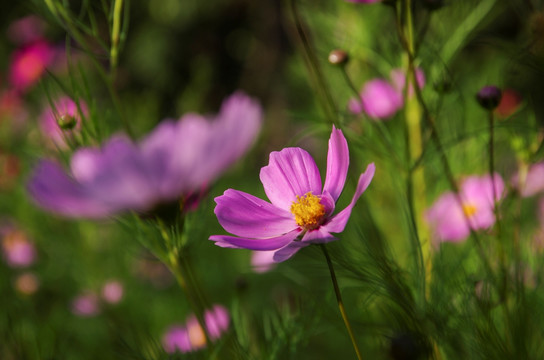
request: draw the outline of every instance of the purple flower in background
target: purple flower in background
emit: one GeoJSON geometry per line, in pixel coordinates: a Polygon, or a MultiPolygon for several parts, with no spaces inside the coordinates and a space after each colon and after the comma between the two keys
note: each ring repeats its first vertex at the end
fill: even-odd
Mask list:
{"type": "Polygon", "coordinates": [[[495,202],[503,198],[504,184],[502,178],[495,173],[493,181],[489,175],[480,177],[476,176],[471,176],[465,179],[462,184],[459,192],[460,204],[456,195],[452,192],[446,192],[439,197],[425,215],[426,220],[433,228],[438,241],[447,241],[458,242],[467,238],[470,233],[470,227],[474,230],[480,230],[490,228],[496,221],[494,210],[495,202]],[[494,191],[496,192],[493,198],[494,191]]]}
{"type": "Polygon", "coordinates": [[[258,273],[262,273],[267,272],[273,269],[277,264],[274,260],[274,255],[276,251],[272,250],[270,251],[253,251],[251,254],[251,265],[254,272],[258,273]]]}
{"type": "Polygon", "coordinates": [[[97,315],[100,311],[99,300],[97,295],[92,292],[84,292],[74,298],[71,304],[71,309],[72,313],[78,316],[83,317],[91,317],[97,315]]]}
{"type": "Polygon", "coordinates": [[[364,112],[369,116],[376,119],[386,119],[392,117],[403,105],[403,99],[402,94],[395,89],[390,83],[382,79],[374,79],[366,82],[360,94],[360,99],[351,99],[348,105],[349,111],[355,114],[364,112]]]}
{"type": "Polygon", "coordinates": [[[542,162],[531,165],[522,180],[520,180],[521,176],[520,176],[519,172],[514,175],[511,180],[514,187],[517,188],[522,197],[530,197],[544,191],[544,162],[542,162]]]}
{"type": "Polygon", "coordinates": [[[314,243],[326,243],[337,239],[330,233],[338,233],[343,231],[351,214],[352,209],[358,199],[369,185],[374,175],[375,167],[373,163],[368,166],[366,171],[360,176],[355,193],[350,203],[345,209],[334,215],[335,204],[343,189],[349,165],[349,155],[347,142],[341,131],[333,127],[329,143],[326,177],[323,188],[319,171],[312,157],[302,148],[287,148],[270,154],[269,164],[261,169],[260,178],[270,203],[249,194],[232,189],[226,190],[223,195],[216,198],[215,214],[223,228],[236,236],[216,235],[210,237],[219,247],[244,248],[252,250],[268,251],[275,250],[274,261],[281,262],[291,257],[301,248],[314,243]]]}
{"type": "Polygon", "coordinates": [[[111,304],[115,304],[119,303],[122,299],[124,294],[124,289],[122,283],[118,281],[114,280],[110,280],[103,285],[101,293],[102,297],[106,302],[111,304]]]}
{"type": "MultiPolygon", "coordinates": [[[[402,95],[405,87],[406,81],[406,73],[404,69],[397,68],[392,70],[390,74],[391,81],[398,92],[402,95]]],[[[419,68],[415,68],[415,72],[418,86],[420,89],[424,87],[425,83],[425,76],[423,70],[419,68]]],[[[414,95],[414,88],[412,83],[408,90],[408,96],[411,97],[414,95]]]]}
{"type": "Polygon", "coordinates": [[[143,212],[150,210],[159,204],[173,202],[184,196],[186,197],[208,185],[242,155],[254,141],[261,125],[261,108],[257,102],[243,93],[236,93],[225,100],[217,117],[211,120],[196,114],[187,114],[178,121],[164,120],[152,133],[136,144],[123,135],[113,136],[100,148],[81,148],[74,153],[71,159],[69,175],[56,161],[42,160],[37,166],[28,184],[28,190],[36,203],[47,210],[69,217],[103,218],[127,210],[143,212]]]}
{"type": "Polygon", "coordinates": [[[20,230],[14,228],[10,229],[9,228],[1,232],[3,232],[1,244],[4,258],[8,265],[12,267],[27,267],[31,265],[35,262],[37,256],[35,246],[27,237],[25,233],[20,230]]]}
{"type": "MultiPolygon", "coordinates": [[[[185,325],[176,324],[170,327],[163,336],[162,341],[164,349],[168,353],[173,353],[177,352],[186,353],[201,349],[206,346],[206,338],[202,328],[193,314],[187,320],[185,325]]],[[[204,315],[204,322],[211,340],[214,341],[220,338],[228,329],[230,321],[230,317],[227,310],[222,305],[215,305],[211,310],[207,310],[204,315]]]]}
{"type": "Polygon", "coordinates": [[[44,40],[39,40],[41,41],[34,42],[18,50],[12,56],[10,67],[10,81],[14,88],[20,91],[25,91],[36,83],[44,73],[46,68],[50,65],[54,57],[54,50],[52,46],[44,40]]]}
{"type": "Polygon", "coordinates": [[[34,15],[30,15],[19,19],[15,21],[10,24],[7,30],[7,35],[9,39],[15,43],[24,45],[38,40],[43,37],[46,25],[44,21],[40,18],[34,15]]]}
{"type": "Polygon", "coordinates": [[[56,100],[53,105],[46,108],[43,112],[40,119],[40,125],[42,132],[54,142],[54,144],[62,148],[66,148],[66,137],[72,134],[72,131],[78,131],[81,127],[82,118],[88,116],[88,110],[86,105],[84,102],[80,102],[79,107],[71,98],[64,96],[56,100]]]}

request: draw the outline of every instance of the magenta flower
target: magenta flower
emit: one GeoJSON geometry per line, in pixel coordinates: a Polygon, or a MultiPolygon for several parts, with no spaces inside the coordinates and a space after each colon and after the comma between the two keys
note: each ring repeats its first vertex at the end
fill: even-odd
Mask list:
{"type": "Polygon", "coordinates": [[[86,105],[84,102],[80,102],[79,107],[71,98],[64,96],[56,100],[53,105],[46,108],[43,112],[40,119],[40,126],[43,134],[52,140],[55,145],[61,148],[66,148],[66,137],[72,135],[73,131],[80,131],[82,118],[88,116],[88,110],[86,105]],[[65,129],[61,129],[60,124],[64,124],[65,129]]]}
{"type": "Polygon", "coordinates": [[[40,18],[34,15],[30,15],[19,19],[15,21],[10,24],[7,30],[7,35],[9,39],[15,43],[20,44],[26,44],[34,42],[38,40],[43,37],[46,25],[44,21],[40,18]]]}
{"type": "Polygon", "coordinates": [[[19,267],[17,268],[27,267],[33,264],[36,260],[37,255],[35,246],[34,245],[21,230],[13,229],[11,230],[7,230],[2,239],[2,248],[4,259],[10,267],[19,267]]]}
{"type": "MultiPolygon", "coordinates": [[[[193,314],[187,320],[185,325],[176,324],[170,327],[163,336],[162,341],[164,349],[168,353],[173,353],[177,352],[186,353],[195,351],[206,347],[206,338],[202,328],[193,314]]],[[[211,340],[214,341],[220,338],[228,329],[230,321],[230,317],[227,310],[222,305],[215,305],[211,310],[207,310],[204,315],[204,322],[211,340]]]]}
{"type": "Polygon", "coordinates": [[[121,282],[114,280],[110,280],[103,285],[101,293],[102,299],[108,303],[113,304],[117,304],[122,300],[124,293],[124,288],[121,282]]]}
{"type": "Polygon", "coordinates": [[[187,114],[179,121],[164,120],[152,133],[136,144],[124,136],[114,136],[100,148],[81,148],[74,153],[71,159],[70,174],[66,174],[62,167],[54,161],[44,160],[39,163],[28,185],[28,190],[36,203],[47,210],[69,217],[99,218],[130,210],[145,212],[160,204],[172,202],[188,196],[208,185],[242,155],[252,144],[260,128],[261,122],[261,109],[256,101],[241,93],[235,93],[224,102],[217,118],[212,121],[195,114],[187,114]]]}
{"type": "Polygon", "coordinates": [[[10,81],[14,88],[20,91],[24,91],[35,84],[38,81],[52,61],[54,57],[54,49],[46,41],[40,40],[18,50],[13,54],[10,67],[10,81]]]}
{"type": "Polygon", "coordinates": [[[426,221],[430,224],[434,231],[438,241],[445,241],[458,242],[467,238],[470,233],[470,227],[474,230],[481,230],[490,228],[496,221],[494,210],[495,202],[499,201],[503,197],[504,189],[504,184],[502,178],[495,173],[493,181],[489,175],[480,177],[476,176],[471,176],[465,179],[461,186],[459,193],[460,205],[456,195],[452,192],[447,192],[441,195],[438,199],[426,213],[425,216],[426,221]],[[493,197],[493,182],[495,187],[495,197],[493,197]]]}
{"type": "Polygon", "coordinates": [[[338,233],[343,231],[351,214],[352,209],[358,199],[369,185],[374,175],[375,167],[373,163],[368,165],[367,169],[359,178],[357,187],[350,204],[343,210],[333,216],[335,205],[343,189],[349,165],[349,155],[347,142],[341,131],[333,127],[329,143],[326,177],[323,188],[319,171],[313,159],[305,150],[298,148],[287,148],[270,154],[269,164],[261,169],[260,178],[270,203],[246,193],[231,189],[226,190],[223,195],[216,198],[215,214],[223,228],[236,236],[216,235],[209,237],[219,246],[224,247],[266,251],[275,250],[274,261],[281,262],[291,257],[301,248],[311,244],[329,242],[337,239],[330,233],[338,233]]]}
{"type": "Polygon", "coordinates": [[[513,185],[519,192],[522,197],[530,197],[535,195],[544,191],[544,162],[540,162],[530,166],[527,172],[521,181],[519,172],[514,175],[511,180],[513,185]]]}
{"type": "Polygon", "coordinates": [[[267,272],[273,269],[277,264],[274,260],[274,254],[276,253],[275,249],[270,251],[253,251],[251,254],[251,262],[252,270],[257,273],[262,273],[267,272]]]}
{"type": "Polygon", "coordinates": [[[355,114],[364,112],[373,119],[387,119],[393,116],[397,111],[403,107],[403,99],[402,94],[398,91],[388,82],[382,79],[374,79],[366,82],[360,94],[360,99],[351,99],[348,105],[349,111],[355,114]]]}
{"type": "Polygon", "coordinates": [[[78,316],[83,317],[91,317],[95,316],[100,313],[100,308],[99,299],[97,295],[92,292],[88,291],[80,294],[73,299],[71,305],[71,309],[72,313],[78,316]]]}
{"type": "MultiPolygon", "coordinates": [[[[396,68],[391,71],[390,76],[392,82],[397,91],[402,95],[405,87],[406,81],[406,74],[405,70],[400,68],[396,68]]],[[[423,70],[419,68],[415,68],[415,73],[418,86],[421,90],[425,84],[425,76],[423,70]]],[[[410,88],[408,90],[408,96],[411,97],[414,95],[414,91],[413,84],[410,84],[410,88]]]]}

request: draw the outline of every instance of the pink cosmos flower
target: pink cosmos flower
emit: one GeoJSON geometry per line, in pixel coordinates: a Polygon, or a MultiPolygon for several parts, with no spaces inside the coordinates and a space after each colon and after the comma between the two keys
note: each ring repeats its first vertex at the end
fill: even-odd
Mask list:
{"type": "Polygon", "coordinates": [[[223,247],[270,251],[275,249],[274,262],[281,262],[291,257],[301,248],[311,244],[329,242],[337,239],[330,233],[339,233],[343,231],[351,214],[352,208],[371,182],[375,171],[374,163],[370,164],[360,177],[351,202],[345,209],[334,215],[335,204],[343,189],[349,165],[349,155],[347,142],[341,131],[333,127],[329,142],[326,177],[323,188],[319,171],[312,157],[302,148],[287,148],[270,154],[269,164],[261,169],[260,178],[270,203],[249,194],[232,189],[226,190],[223,195],[215,199],[217,205],[214,212],[223,228],[236,236],[216,235],[209,237],[219,246],[223,247]]]}
{"type": "Polygon", "coordinates": [[[22,294],[30,296],[34,294],[39,289],[40,283],[36,275],[30,272],[24,272],[16,277],[14,286],[17,291],[22,294]]]}
{"type": "Polygon", "coordinates": [[[66,137],[71,135],[73,131],[78,131],[81,127],[82,118],[88,116],[88,110],[86,105],[83,101],[79,104],[81,111],[79,110],[78,106],[70,97],[62,96],[54,102],[53,106],[48,106],[43,112],[40,119],[40,125],[42,132],[53,141],[55,145],[65,149],[66,145],[66,137]],[[72,121],[71,127],[63,130],[59,125],[59,123],[69,124],[72,121]]]}
{"type": "Polygon", "coordinates": [[[81,148],[72,155],[70,174],[66,174],[62,167],[54,161],[44,160],[39,163],[28,185],[28,190],[37,204],[48,210],[69,217],[102,218],[128,210],[146,212],[161,204],[175,202],[182,197],[186,198],[207,186],[233,163],[246,152],[255,139],[261,124],[261,108],[255,100],[240,92],[234,94],[224,101],[218,116],[213,120],[194,114],[187,114],[179,122],[165,120],[150,134],[137,144],[122,136],[114,136],[100,148],[81,148]]]}
{"type": "Polygon", "coordinates": [[[20,91],[25,91],[32,86],[38,81],[52,61],[54,56],[54,50],[48,42],[41,40],[30,44],[18,50],[13,54],[10,67],[10,81],[14,88],[20,91]]]}
{"type": "Polygon", "coordinates": [[[117,304],[122,300],[124,293],[124,289],[122,283],[118,281],[114,280],[109,280],[111,281],[106,282],[102,288],[101,294],[103,299],[108,303],[113,304],[117,304]]]}
{"type": "Polygon", "coordinates": [[[519,172],[514,175],[511,180],[514,187],[518,189],[519,192],[522,197],[530,197],[544,191],[544,162],[539,162],[541,163],[532,164],[525,175],[523,180],[520,180],[520,176],[519,172]]]}
{"type": "Polygon", "coordinates": [[[456,195],[452,192],[446,192],[440,196],[425,214],[426,221],[430,224],[434,231],[438,241],[444,241],[459,242],[467,238],[470,233],[470,228],[477,230],[488,229],[496,222],[494,211],[495,202],[502,199],[504,191],[504,184],[502,178],[496,173],[493,179],[488,175],[480,177],[476,176],[471,176],[465,179],[460,187],[459,198],[462,200],[460,205],[456,195]],[[493,197],[493,185],[495,188],[495,197],[493,197]]]}
{"type": "MultiPolygon", "coordinates": [[[[173,353],[177,352],[186,353],[205,348],[206,344],[206,338],[202,328],[193,314],[187,320],[185,325],[176,324],[170,327],[164,335],[162,341],[164,349],[168,353],[173,353]]],[[[205,325],[211,340],[214,341],[220,338],[225,333],[229,326],[230,318],[227,310],[222,305],[215,305],[211,310],[207,310],[204,315],[205,325]]]]}
{"type": "Polygon", "coordinates": [[[74,298],[72,302],[71,307],[72,313],[78,316],[83,317],[91,317],[97,315],[100,311],[99,300],[97,295],[92,292],[84,292],[74,298]]]}
{"type": "Polygon", "coordinates": [[[348,108],[352,113],[356,114],[364,112],[373,119],[387,119],[393,116],[403,105],[403,99],[402,94],[398,91],[387,81],[382,79],[374,79],[366,82],[360,94],[360,99],[352,99],[349,101],[348,108]]]}
{"type": "MultiPolygon", "coordinates": [[[[405,70],[400,68],[396,68],[391,71],[390,76],[392,82],[397,91],[402,95],[405,87],[406,81],[406,74],[405,70]]],[[[424,87],[425,83],[425,76],[423,70],[420,68],[416,68],[415,71],[417,82],[420,89],[424,87]]],[[[414,95],[414,88],[412,83],[408,91],[408,96],[411,97],[414,95]]]]}
{"type": "Polygon", "coordinates": [[[34,245],[21,230],[15,229],[5,231],[7,232],[2,236],[2,248],[4,257],[8,265],[12,267],[27,267],[31,265],[35,262],[37,256],[35,247],[34,245]]]}

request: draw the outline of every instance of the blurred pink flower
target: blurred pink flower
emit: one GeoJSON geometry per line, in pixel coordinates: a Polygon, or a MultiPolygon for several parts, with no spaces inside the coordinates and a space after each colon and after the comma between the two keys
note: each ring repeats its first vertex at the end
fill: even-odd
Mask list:
{"type": "Polygon", "coordinates": [[[252,251],[251,256],[251,265],[254,272],[261,273],[267,272],[273,269],[277,264],[273,259],[274,255],[276,251],[272,250],[270,251],[252,251]]]}
{"type": "Polygon", "coordinates": [[[496,201],[502,199],[504,191],[504,184],[502,178],[496,173],[492,182],[490,175],[485,175],[481,177],[475,176],[467,177],[463,182],[460,188],[459,197],[462,200],[460,205],[457,196],[451,191],[442,194],[425,214],[425,219],[431,226],[438,241],[445,241],[458,242],[467,238],[470,233],[470,227],[474,230],[480,230],[490,228],[495,222],[494,205],[496,201]],[[493,200],[493,182],[496,190],[495,198],[493,200]]]}
{"type": "Polygon", "coordinates": [[[86,103],[80,100],[79,107],[70,97],[62,96],[55,101],[52,106],[48,106],[42,113],[40,120],[40,126],[43,134],[50,138],[57,147],[66,148],[66,137],[71,136],[74,131],[80,130],[81,126],[81,122],[83,118],[88,116],[88,109],[86,103]],[[60,129],[59,123],[69,124],[68,123],[72,122],[73,128],[60,129]]]}
{"type": "Polygon", "coordinates": [[[102,288],[101,294],[103,299],[107,302],[111,304],[115,304],[119,303],[122,299],[124,294],[124,289],[122,283],[118,281],[114,280],[109,280],[111,281],[106,282],[102,288]]]}
{"type": "MultiPolygon", "coordinates": [[[[405,70],[400,68],[396,68],[391,71],[390,76],[393,85],[398,92],[402,95],[403,93],[406,81],[406,74],[405,70]]],[[[425,76],[423,70],[417,67],[415,70],[417,82],[420,89],[424,88],[425,82],[425,76]]],[[[408,91],[408,96],[411,97],[414,95],[414,88],[412,83],[408,91]]]]}
{"type": "Polygon", "coordinates": [[[513,185],[519,192],[522,197],[530,197],[544,191],[544,162],[539,162],[541,163],[532,164],[525,175],[523,180],[520,181],[520,172],[517,173],[512,176],[511,181],[513,185]]]}
{"type": "Polygon", "coordinates": [[[382,79],[374,79],[365,83],[365,84],[360,94],[360,99],[349,99],[348,108],[352,113],[356,114],[364,112],[373,119],[387,119],[393,116],[403,105],[403,101],[402,94],[397,91],[390,83],[382,79]]]}
{"type": "MultiPolygon", "coordinates": [[[[163,336],[162,341],[164,349],[168,353],[173,353],[178,352],[185,353],[195,351],[206,347],[206,338],[202,328],[194,315],[188,317],[185,325],[177,324],[171,326],[163,336]]],[[[230,318],[227,309],[220,305],[215,305],[212,309],[205,312],[204,317],[205,324],[211,341],[216,340],[220,338],[225,331],[229,328],[230,318]]]]}
{"type": "Polygon", "coordinates": [[[85,317],[91,317],[97,315],[100,311],[99,300],[97,295],[92,292],[88,291],[80,294],[74,298],[71,304],[71,309],[72,313],[78,316],[85,317]]]}
{"type": "Polygon", "coordinates": [[[2,248],[4,257],[8,265],[12,267],[26,267],[32,265],[36,259],[36,250],[34,245],[27,237],[25,233],[17,229],[12,229],[7,231],[3,234],[2,241],[2,248]]]}
{"type": "Polygon", "coordinates": [[[19,19],[15,21],[10,24],[7,30],[7,35],[10,40],[15,43],[21,45],[27,44],[38,40],[43,37],[44,32],[46,23],[40,18],[34,15],[30,15],[19,19]]]}
{"type": "Polygon", "coordinates": [[[10,67],[10,81],[14,88],[20,91],[25,91],[32,86],[38,81],[52,61],[54,56],[54,50],[49,43],[44,40],[39,40],[15,51],[12,57],[10,67]]]}

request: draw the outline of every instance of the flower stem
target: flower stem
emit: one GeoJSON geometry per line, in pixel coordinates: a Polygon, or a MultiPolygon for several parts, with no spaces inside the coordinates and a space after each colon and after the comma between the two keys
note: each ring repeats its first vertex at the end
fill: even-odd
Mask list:
{"type": "Polygon", "coordinates": [[[333,265],[327,250],[325,244],[320,244],[320,247],[326,259],[330,272],[333,285],[339,308],[340,312],[349,335],[353,346],[357,356],[357,360],[363,360],[355,338],[349,321],[347,317],[340,291],[338,285],[333,265]]]}
{"type": "Polygon", "coordinates": [[[121,25],[121,16],[123,5],[123,0],[115,0],[114,4],[113,23],[111,37],[110,63],[112,75],[114,73],[117,66],[119,50],[120,33],[121,25]]]}

